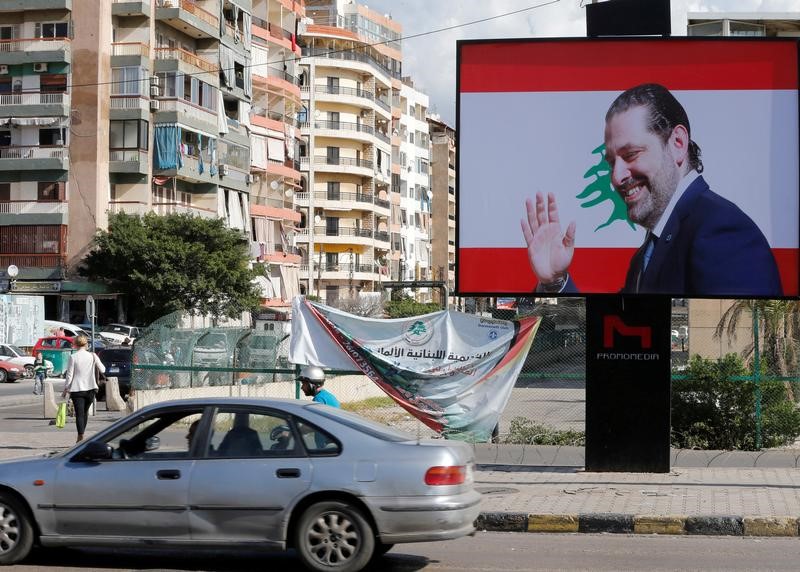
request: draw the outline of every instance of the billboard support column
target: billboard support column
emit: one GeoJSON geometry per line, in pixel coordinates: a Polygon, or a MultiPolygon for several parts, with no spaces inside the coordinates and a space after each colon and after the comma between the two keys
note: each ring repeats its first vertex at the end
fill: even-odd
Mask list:
{"type": "Polygon", "coordinates": [[[586,446],[585,467],[587,471],[608,472],[670,472],[670,398],[671,388],[670,365],[670,338],[671,298],[662,296],[595,295],[587,297],[586,446]]]}

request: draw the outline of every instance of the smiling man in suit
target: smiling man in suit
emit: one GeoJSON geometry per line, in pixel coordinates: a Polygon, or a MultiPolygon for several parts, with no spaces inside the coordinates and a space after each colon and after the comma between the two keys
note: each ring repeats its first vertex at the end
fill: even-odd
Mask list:
{"type": "MultiPolygon", "coordinates": [[[[612,184],[626,204],[629,219],[648,230],[645,241],[633,256],[621,292],[626,293],[660,293],[688,296],[782,296],[782,288],[776,264],[767,240],[752,220],[734,204],[713,192],[700,174],[703,170],[700,148],[691,138],[690,124],[684,108],[666,88],[657,84],[644,84],[626,90],[613,102],[606,115],[605,140],[605,158],[610,167],[612,184]]],[[[576,225],[572,221],[562,234],[555,195],[537,193],[535,202],[526,200],[527,218],[521,221],[530,264],[538,279],[537,291],[549,293],[575,293],[577,289],[568,272],[574,251],[576,225]]]]}

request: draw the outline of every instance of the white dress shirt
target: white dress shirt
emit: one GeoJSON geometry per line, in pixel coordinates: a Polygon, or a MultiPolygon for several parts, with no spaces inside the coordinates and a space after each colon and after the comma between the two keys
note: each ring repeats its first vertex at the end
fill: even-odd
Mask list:
{"type": "Polygon", "coordinates": [[[88,352],[85,348],[81,348],[69,357],[68,365],[65,377],[65,383],[64,392],[73,392],[93,390],[98,390],[95,373],[95,366],[99,369],[101,373],[105,373],[105,367],[95,353],[88,352]]]}

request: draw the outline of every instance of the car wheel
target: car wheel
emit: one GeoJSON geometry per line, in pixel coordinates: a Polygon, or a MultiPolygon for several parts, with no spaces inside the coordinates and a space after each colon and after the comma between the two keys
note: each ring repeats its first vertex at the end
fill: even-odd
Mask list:
{"type": "Polygon", "coordinates": [[[3,383],[10,382],[7,371],[3,369],[0,369],[0,383],[3,383]]]}
{"type": "Polygon", "coordinates": [[[32,365],[28,365],[24,366],[24,376],[27,378],[33,378],[34,376],[34,369],[32,365]]]}
{"type": "Polygon", "coordinates": [[[33,544],[33,528],[25,510],[19,501],[6,493],[0,493],[0,564],[5,565],[16,563],[24,559],[29,553],[33,544]]]}
{"type": "Polygon", "coordinates": [[[315,571],[326,571],[347,572],[360,570],[367,565],[372,558],[375,547],[375,538],[371,527],[359,509],[344,502],[333,501],[315,503],[302,514],[295,533],[295,547],[302,562],[309,569],[315,571]]]}

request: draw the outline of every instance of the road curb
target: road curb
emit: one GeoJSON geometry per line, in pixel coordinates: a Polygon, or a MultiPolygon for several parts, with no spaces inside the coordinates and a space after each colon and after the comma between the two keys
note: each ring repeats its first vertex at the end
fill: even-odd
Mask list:
{"type": "Polygon", "coordinates": [[[477,531],[549,533],[594,533],[684,535],[784,537],[800,537],[800,519],[793,517],[745,517],[732,515],[684,516],[679,515],[659,516],[612,513],[565,514],[530,514],[515,512],[482,512],[475,521],[477,531]]]}

